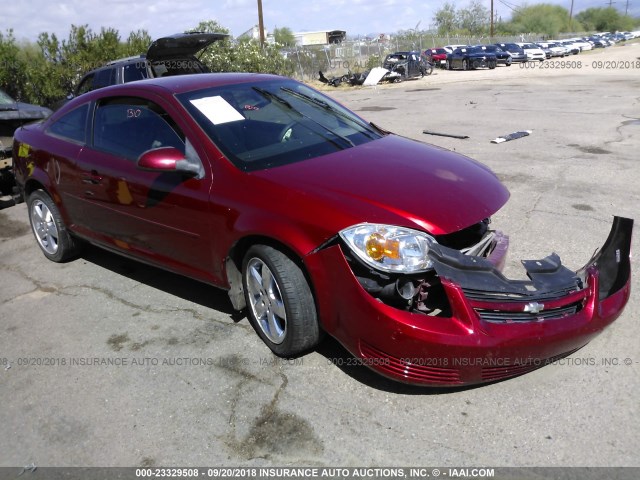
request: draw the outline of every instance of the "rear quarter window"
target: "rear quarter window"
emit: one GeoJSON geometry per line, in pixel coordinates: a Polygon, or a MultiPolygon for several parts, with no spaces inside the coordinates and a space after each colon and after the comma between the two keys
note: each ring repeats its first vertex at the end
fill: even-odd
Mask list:
{"type": "Polygon", "coordinates": [[[86,143],[86,124],[89,105],[85,104],[77,108],[61,117],[49,126],[46,131],[48,134],[81,143],[86,143]]]}

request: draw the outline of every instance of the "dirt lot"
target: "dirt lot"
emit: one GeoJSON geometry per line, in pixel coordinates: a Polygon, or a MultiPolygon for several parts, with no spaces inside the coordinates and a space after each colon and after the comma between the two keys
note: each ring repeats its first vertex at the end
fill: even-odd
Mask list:
{"type": "MultiPolygon", "coordinates": [[[[623,316],[600,337],[564,361],[514,379],[482,387],[448,391],[413,388],[386,381],[362,367],[347,366],[350,356],[332,340],[325,341],[316,351],[289,363],[274,358],[242,317],[234,314],[224,292],[90,248],[80,260],[61,265],[48,262],[39,251],[28,226],[25,204],[0,210],[0,466],[128,466],[177,465],[478,466],[639,466],[640,423],[637,406],[640,389],[640,312],[637,258],[631,300],[623,316]]],[[[490,166],[511,190],[511,201],[494,218],[494,225],[512,236],[508,274],[520,275],[518,258],[539,258],[556,250],[571,269],[581,267],[606,238],[613,214],[638,218],[640,169],[640,44],[568,58],[582,62],[581,68],[527,69],[515,66],[488,71],[439,71],[427,78],[390,86],[330,90],[330,94],[369,120],[398,133],[462,152],[490,166]],[[524,129],[533,130],[531,136],[499,145],[488,142],[497,136],[524,129]],[[423,129],[471,136],[465,140],[423,135],[423,129]],[[595,68],[594,61],[627,60],[616,69],[595,68]]]]}

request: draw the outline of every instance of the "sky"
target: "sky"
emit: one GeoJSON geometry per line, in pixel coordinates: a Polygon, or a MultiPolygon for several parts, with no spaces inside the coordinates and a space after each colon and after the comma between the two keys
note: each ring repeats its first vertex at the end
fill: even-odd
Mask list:
{"type": "MultiPolygon", "coordinates": [[[[153,39],[194,28],[200,21],[213,19],[229,29],[235,37],[257,24],[257,0],[55,0],[28,0],[21,2],[5,0],[2,10],[0,32],[5,33],[10,27],[18,40],[35,41],[41,32],[55,33],[59,38],[66,38],[72,24],[81,25],[88,24],[92,30],[99,32],[101,27],[112,27],[119,31],[121,38],[125,40],[131,30],[146,29],[153,39]]],[[[262,0],[265,26],[269,32],[276,27],[290,27],[293,31],[346,30],[348,35],[362,35],[393,32],[415,28],[426,30],[432,26],[434,13],[444,4],[445,0],[431,2],[417,0],[262,0]]],[[[574,12],[593,6],[606,6],[606,0],[574,0],[574,12]]],[[[496,11],[504,19],[509,18],[511,10],[500,0],[495,0],[496,11]]],[[[541,3],[556,3],[568,9],[572,0],[529,0],[528,4],[541,3]]],[[[629,13],[640,17],[640,0],[629,0],[629,13]]],[[[624,12],[626,0],[615,0],[613,6],[624,12]]],[[[525,5],[526,0],[504,0],[511,5],[525,5]]],[[[457,7],[462,8],[469,4],[467,0],[452,1],[457,7]]],[[[491,1],[484,0],[488,9],[491,1]]]]}

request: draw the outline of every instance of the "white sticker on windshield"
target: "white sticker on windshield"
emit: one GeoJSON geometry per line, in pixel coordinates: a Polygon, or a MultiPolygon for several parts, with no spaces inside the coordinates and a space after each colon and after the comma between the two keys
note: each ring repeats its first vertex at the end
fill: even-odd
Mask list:
{"type": "Polygon", "coordinates": [[[244,120],[244,117],[221,96],[212,96],[214,97],[209,97],[191,100],[191,103],[203,113],[207,119],[211,121],[215,125],[232,122],[235,121],[244,120]]]}

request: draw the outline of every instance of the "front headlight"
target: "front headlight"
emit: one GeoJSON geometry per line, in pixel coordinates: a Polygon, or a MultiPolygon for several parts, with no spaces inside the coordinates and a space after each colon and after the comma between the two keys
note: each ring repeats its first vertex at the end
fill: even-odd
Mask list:
{"type": "Polygon", "coordinates": [[[406,228],[380,224],[359,224],[341,231],[340,236],[355,254],[370,267],[387,272],[406,273],[416,273],[426,271],[432,267],[432,263],[428,256],[429,246],[436,242],[434,238],[423,232],[406,228]]]}

